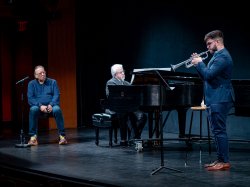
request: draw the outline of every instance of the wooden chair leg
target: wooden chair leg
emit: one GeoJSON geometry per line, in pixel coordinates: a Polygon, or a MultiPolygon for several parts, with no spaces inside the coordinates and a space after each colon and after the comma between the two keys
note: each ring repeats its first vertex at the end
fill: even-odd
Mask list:
{"type": "Polygon", "coordinates": [[[98,147],[99,143],[99,128],[97,126],[95,129],[96,139],[95,143],[98,147]]]}
{"type": "Polygon", "coordinates": [[[109,146],[112,147],[112,140],[113,132],[113,128],[111,126],[109,129],[109,146]]]}
{"type": "Polygon", "coordinates": [[[118,141],[117,138],[117,127],[113,127],[114,135],[114,142],[116,145],[118,141]]]}
{"type": "Polygon", "coordinates": [[[191,138],[192,125],[193,121],[193,112],[192,110],[190,124],[189,129],[188,142],[188,144],[190,144],[191,138]]]}

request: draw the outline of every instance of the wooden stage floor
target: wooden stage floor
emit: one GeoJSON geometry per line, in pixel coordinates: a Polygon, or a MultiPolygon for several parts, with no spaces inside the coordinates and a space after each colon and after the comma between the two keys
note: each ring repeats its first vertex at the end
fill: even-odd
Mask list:
{"type": "MultiPolygon", "coordinates": [[[[207,142],[192,142],[192,150],[188,150],[184,141],[164,141],[164,148],[161,150],[159,146],[147,147],[145,145],[142,152],[137,152],[134,145],[123,147],[115,144],[111,149],[108,145],[108,133],[105,129],[100,131],[100,145],[96,147],[94,129],[88,128],[82,128],[80,129],[67,129],[67,138],[70,144],[63,146],[59,146],[57,139],[57,131],[41,132],[38,137],[39,145],[26,148],[18,148],[14,146],[20,143],[18,134],[2,133],[0,139],[0,166],[1,171],[0,184],[12,186],[90,186],[107,186],[142,187],[182,186],[189,187],[200,186],[204,187],[219,186],[249,186],[250,182],[250,144],[242,142],[230,142],[230,155],[232,167],[230,171],[226,171],[208,172],[203,168],[203,164],[215,159],[215,153],[213,145],[211,155],[209,155],[207,142]]],[[[175,135],[166,133],[163,137],[174,137],[175,135]]],[[[147,136],[146,131],[143,137],[147,136]]]]}

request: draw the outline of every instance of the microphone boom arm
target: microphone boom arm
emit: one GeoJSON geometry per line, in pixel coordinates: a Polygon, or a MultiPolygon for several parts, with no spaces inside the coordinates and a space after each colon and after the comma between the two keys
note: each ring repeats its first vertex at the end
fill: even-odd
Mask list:
{"type": "Polygon", "coordinates": [[[16,84],[22,83],[23,82],[30,77],[28,76],[26,76],[26,77],[16,82],[16,84]]]}

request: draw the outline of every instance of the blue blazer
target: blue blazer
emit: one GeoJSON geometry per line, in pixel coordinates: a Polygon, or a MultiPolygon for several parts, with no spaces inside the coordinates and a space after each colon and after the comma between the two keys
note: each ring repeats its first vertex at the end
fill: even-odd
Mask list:
{"type": "Polygon", "coordinates": [[[232,71],[233,65],[233,61],[227,49],[222,49],[222,50],[215,52],[213,56],[209,62],[206,67],[205,62],[198,63],[195,67],[204,83],[205,104],[207,105],[220,103],[227,102],[232,102],[236,99],[235,98],[233,87],[231,81],[232,71]]]}

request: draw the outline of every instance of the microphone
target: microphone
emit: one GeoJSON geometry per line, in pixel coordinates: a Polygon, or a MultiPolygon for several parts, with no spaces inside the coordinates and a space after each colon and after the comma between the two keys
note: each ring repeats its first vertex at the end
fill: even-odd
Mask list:
{"type": "Polygon", "coordinates": [[[23,82],[30,77],[28,76],[16,82],[16,84],[22,83],[23,82]]]}

